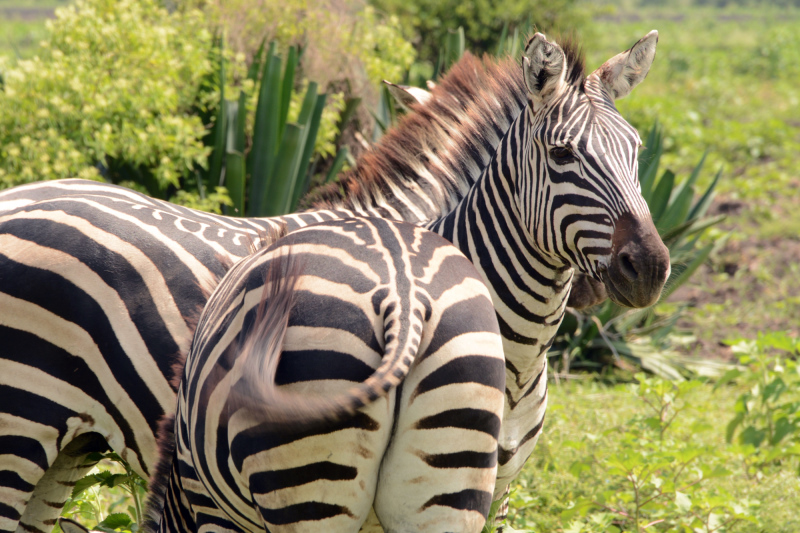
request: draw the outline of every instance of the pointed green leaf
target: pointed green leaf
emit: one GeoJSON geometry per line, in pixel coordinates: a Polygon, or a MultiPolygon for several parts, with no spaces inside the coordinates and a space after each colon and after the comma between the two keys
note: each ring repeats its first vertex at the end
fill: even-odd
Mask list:
{"type": "Polygon", "coordinates": [[[282,136],[287,119],[294,85],[295,70],[297,65],[297,49],[292,45],[289,50],[283,78],[281,94],[281,102],[280,115],[278,120],[279,128],[279,138],[282,136]]]}
{"type": "Polygon", "coordinates": [[[701,197],[691,209],[689,213],[689,219],[698,218],[704,216],[714,197],[716,187],[722,172],[721,166],[708,188],[706,190],[701,197]]]}
{"type": "Polygon", "coordinates": [[[653,220],[656,225],[666,209],[674,184],[675,176],[672,171],[666,170],[660,179],[648,202],[653,220]]]}
{"type": "Polygon", "coordinates": [[[244,155],[246,119],[246,95],[241,91],[238,102],[229,102],[228,117],[229,126],[226,153],[225,175],[224,184],[234,205],[232,214],[236,216],[244,216],[245,190],[245,164],[244,155]]]}
{"type": "Polygon", "coordinates": [[[645,149],[640,151],[638,159],[639,171],[639,177],[642,195],[646,201],[650,201],[651,195],[663,149],[663,140],[661,130],[657,121],[651,129],[645,143],[645,149]]]}
{"type": "Polygon", "coordinates": [[[287,211],[296,179],[297,163],[302,153],[302,141],[304,128],[296,124],[288,123],[280,147],[280,156],[276,160],[276,166],[273,173],[275,179],[271,182],[262,211],[254,213],[255,216],[275,216],[283,214],[287,211]]]}
{"type": "Polygon", "coordinates": [[[507,48],[508,28],[508,21],[504,22],[500,37],[498,41],[496,52],[496,57],[503,57],[505,53],[507,48]]]}
{"type": "Polygon", "coordinates": [[[708,217],[701,219],[690,219],[685,222],[666,231],[661,236],[664,243],[669,247],[671,252],[674,245],[682,239],[686,238],[692,235],[697,234],[710,227],[717,224],[726,218],[726,215],[718,215],[713,217],[708,217]]]}
{"type": "Polygon", "coordinates": [[[683,188],[674,198],[664,213],[660,218],[656,226],[660,235],[676,226],[685,222],[689,211],[692,199],[694,195],[694,190],[692,186],[688,186],[683,188]]]}
{"type": "Polygon", "coordinates": [[[256,81],[258,77],[261,68],[261,64],[263,56],[266,39],[264,38],[260,43],[256,53],[253,57],[252,61],[248,69],[248,73],[247,78],[251,80],[256,81]]]}
{"type": "Polygon", "coordinates": [[[267,201],[267,194],[272,176],[272,171],[275,166],[277,147],[280,140],[278,136],[279,129],[278,122],[281,106],[280,81],[281,75],[280,71],[281,61],[280,57],[274,53],[276,45],[273,41],[267,54],[262,75],[256,111],[250,162],[251,176],[249,199],[250,203],[248,211],[252,216],[264,212],[267,201]]]}
{"type": "Polygon", "coordinates": [[[321,117],[325,106],[327,95],[324,93],[317,96],[317,101],[308,123],[304,149],[303,153],[299,162],[297,173],[297,182],[295,186],[292,200],[289,211],[292,212],[296,210],[300,199],[309,189],[311,176],[308,172],[308,168],[314,149],[321,121],[321,117]]]}
{"type": "Polygon", "coordinates": [[[705,262],[715,245],[712,243],[700,249],[690,263],[686,267],[670,277],[661,296],[661,301],[663,301],[679,287],[688,280],[697,268],[705,262]]]}
{"type": "Polygon", "coordinates": [[[337,176],[341,170],[347,158],[348,151],[347,147],[341,147],[338,151],[336,156],[326,176],[324,183],[328,183],[334,180],[337,176]]]}
{"type": "Polygon", "coordinates": [[[220,65],[219,77],[220,89],[220,97],[213,134],[213,145],[209,170],[207,180],[205,184],[207,187],[220,182],[224,158],[226,134],[225,84],[226,84],[225,61],[223,54],[223,46],[221,41],[219,45],[220,65]]]}
{"type": "Polygon", "coordinates": [[[73,488],[71,495],[73,499],[80,495],[81,493],[90,488],[101,483],[103,479],[99,479],[94,475],[89,475],[82,478],[76,482],[73,488]]]}
{"type": "Polygon", "coordinates": [[[683,190],[687,188],[692,188],[695,184],[702,168],[703,167],[709,151],[705,151],[701,158],[700,162],[696,166],[693,170],[688,179],[683,182],[677,186],[673,192],[673,197],[676,197],[682,194],[683,190]]]}
{"type": "Polygon", "coordinates": [[[99,527],[104,527],[113,530],[123,527],[129,527],[133,522],[130,516],[124,513],[112,513],[107,516],[103,521],[98,524],[99,527]]]}

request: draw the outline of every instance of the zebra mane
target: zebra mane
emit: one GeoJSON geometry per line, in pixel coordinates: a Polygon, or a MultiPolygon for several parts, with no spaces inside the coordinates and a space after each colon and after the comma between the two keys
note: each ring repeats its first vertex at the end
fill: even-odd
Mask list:
{"type": "Polygon", "coordinates": [[[321,188],[315,195],[313,207],[319,209],[368,207],[390,203],[393,189],[416,191],[415,196],[426,195],[433,205],[424,215],[429,219],[437,218],[447,212],[463,197],[491,159],[501,138],[527,103],[520,65],[509,57],[500,61],[487,57],[480,59],[466,52],[431,92],[431,97],[424,103],[411,105],[412,112],[404,117],[368,152],[361,157],[357,166],[341,175],[339,182],[321,188]]]}
{"type": "Polygon", "coordinates": [[[584,83],[586,78],[585,69],[585,56],[580,43],[575,34],[569,34],[556,39],[564,52],[567,64],[567,69],[566,80],[568,84],[576,87],[583,92],[584,83]]]}
{"type": "MultiPolygon", "coordinates": [[[[414,197],[427,197],[429,208],[421,216],[402,212],[405,221],[420,223],[441,217],[456,205],[482,173],[494,154],[501,139],[528,102],[519,59],[508,57],[499,60],[488,55],[480,59],[467,52],[436,85],[426,102],[411,105],[412,112],[405,116],[368,152],[361,157],[356,167],[342,174],[338,182],[318,189],[310,197],[313,209],[356,209],[388,205],[398,207],[392,199],[394,190],[400,189],[414,197]]],[[[582,51],[574,36],[559,40],[568,62],[567,80],[570,84],[582,87],[585,69],[582,51]]]]}

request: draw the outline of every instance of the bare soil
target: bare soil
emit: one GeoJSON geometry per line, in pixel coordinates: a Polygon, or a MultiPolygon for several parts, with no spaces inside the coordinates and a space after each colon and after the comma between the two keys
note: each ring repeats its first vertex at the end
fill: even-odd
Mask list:
{"type": "Polygon", "coordinates": [[[759,332],[783,330],[794,336],[800,336],[800,234],[793,229],[800,227],[800,197],[789,196],[778,200],[770,209],[771,217],[766,224],[755,215],[756,207],[737,200],[719,199],[711,209],[714,214],[725,213],[730,217],[720,225],[725,230],[734,232],[724,248],[709,262],[698,270],[689,282],[670,296],[669,302],[687,303],[689,307],[677,326],[695,339],[681,349],[685,353],[704,358],[731,360],[735,358],[726,340],[739,337],[755,338],[759,332]],[[764,232],[766,225],[773,229],[764,232]]]}

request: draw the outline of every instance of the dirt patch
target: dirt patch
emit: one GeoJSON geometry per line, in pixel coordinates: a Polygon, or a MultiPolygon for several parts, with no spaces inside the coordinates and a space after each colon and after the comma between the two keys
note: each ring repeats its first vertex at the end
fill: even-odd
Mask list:
{"type": "Polygon", "coordinates": [[[736,200],[719,199],[712,208],[714,214],[723,213],[731,217],[722,224],[722,229],[734,232],[727,244],[712,260],[697,271],[689,282],[670,296],[669,302],[688,304],[688,308],[678,323],[678,328],[692,335],[695,340],[682,348],[683,352],[699,357],[728,360],[733,358],[732,349],[723,341],[738,337],[755,338],[759,332],[783,330],[794,336],[800,335],[800,235],[792,231],[800,217],[793,201],[789,197],[772,206],[773,221],[786,221],[786,231],[770,237],[764,237],[753,214],[755,207],[736,200]]]}

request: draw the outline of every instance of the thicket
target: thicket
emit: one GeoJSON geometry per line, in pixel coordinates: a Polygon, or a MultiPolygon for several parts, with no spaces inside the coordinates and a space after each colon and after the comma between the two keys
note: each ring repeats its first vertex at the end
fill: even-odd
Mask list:
{"type": "Polygon", "coordinates": [[[139,184],[154,196],[163,197],[169,188],[180,188],[196,168],[206,164],[208,152],[201,141],[205,131],[202,121],[194,110],[208,106],[202,88],[213,67],[208,55],[213,37],[201,13],[194,11],[168,13],[153,0],[78,0],[74,5],[59,9],[57,19],[48,23],[49,35],[34,58],[12,64],[7,59],[0,64],[3,82],[0,94],[0,182],[4,188],[36,180],[75,177],[139,184]]]}
{"type": "Polygon", "coordinates": [[[493,51],[505,27],[523,26],[547,32],[572,30],[584,27],[593,10],[592,4],[583,0],[480,0],[469,2],[454,0],[370,0],[372,5],[398,18],[405,31],[417,48],[421,59],[435,62],[441,44],[449,33],[463,26],[467,49],[476,54],[493,51]]]}
{"type": "MultiPolygon", "coordinates": [[[[167,9],[155,0],[80,0],[56,11],[56,18],[48,23],[48,35],[31,59],[0,59],[0,189],[43,179],[75,177],[103,180],[135,188],[150,195],[194,207],[218,212],[232,202],[219,174],[210,180],[217,121],[227,109],[225,94],[242,103],[240,121],[252,132],[258,105],[257,85],[261,76],[247,76],[247,54],[223,44],[228,36],[245,37],[248,27],[225,29],[217,19],[237,6],[250,20],[267,21],[270,14],[280,15],[273,23],[279,51],[285,55],[292,40],[302,42],[300,67],[289,79],[291,92],[284,121],[292,122],[300,120],[310,72],[328,75],[319,92],[328,91],[308,157],[333,158],[346,98],[358,92],[347,83],[352,80],[374,89],[381,78],[398,78],[414,58],[412,47],[370,7],[338,13],[302,2],[277,4],[268,1],[259,11],[256,1],[235,3],[180,2],[167,9]]],[[[251,151],[252,135],[246,134],[240,146],[243,157],[251,151]]],[[[252,61],[257,50],[246,49],[252,61]]],[[[266,37],[263,31],[252,38],[266,37]]]]}

